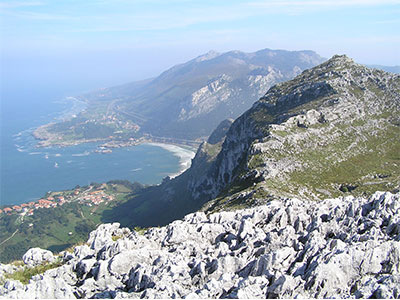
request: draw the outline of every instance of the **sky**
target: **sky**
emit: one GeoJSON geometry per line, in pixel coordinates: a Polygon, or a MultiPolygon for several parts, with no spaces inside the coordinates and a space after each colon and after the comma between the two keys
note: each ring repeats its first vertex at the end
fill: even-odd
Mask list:
{"type": "Polygon", "coordinates": [[[269,1],[211,0],[192,1],[186,0],[85,0],[17,0],[13,1],[1,0],[0,8],[1,90],[13,91],[22,85],[34,85],[37,89],[54,88],[66,93],[85,91],[102,87],[106,87],[156,76],[166,69],[212,50],[223,52],[234,50],[253,52],[264,48],[292,50],[313,50],[322,56],[328,58],[335,54],[346,54],[359,63],[387,65],[400,65],[400,0],[273,0],[269,1]]]}

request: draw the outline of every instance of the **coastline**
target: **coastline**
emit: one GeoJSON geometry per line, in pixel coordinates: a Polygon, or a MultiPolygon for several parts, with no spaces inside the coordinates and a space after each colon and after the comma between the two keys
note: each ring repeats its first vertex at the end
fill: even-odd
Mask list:
{"type": "Polygon", "coordinates": [[[146,144],[155,146],[160,147],[172,153],[173,155],[178,157],[180,162],[180,169],[177,173],[171,174],[170,173],[170,178],[174,178],[178,176],[188,169],[191,165],[191,162],[194,157],[196,153],[196,151],[192,148],[188,149],[174,144],[170,144],[154,142],[150,142],[146,143],[143,144],[146,144]],[[189,150],[192,149],[194,150],[189,150]]]}
{"type": "Polygon", "coordinates": [[[168,143],[161,141],[154,141],[154,139],[150,137],[143,137],[136,139],[132,139],[128,141],[118,141],[118,142],[108,138],[100,138],[64,141],[56,134],[49,133],[46,129],[55,123],[50,123],[37,127],[32,133],[33,137],[38,141],[34,148],[57,147],[65,147],[74,146],[85,143],[89,143],[96,142],[94,143],[104,142],[96,148],[105,149],[110,152],[101,152],[105,150],[94,150],[94,152],[105,153],[111,153],[113,148],[121,148],[140,145],[141,144],[145,144],[160,147],[170,152],[175,156],[179,158],[180,170],[176,173],[169,174],[170,178],[174,178],[181,174],[191,166],[191,161],[195,156],[197,149],[196,147],[187,145],[182,145],[178,143],[168,143]]]}

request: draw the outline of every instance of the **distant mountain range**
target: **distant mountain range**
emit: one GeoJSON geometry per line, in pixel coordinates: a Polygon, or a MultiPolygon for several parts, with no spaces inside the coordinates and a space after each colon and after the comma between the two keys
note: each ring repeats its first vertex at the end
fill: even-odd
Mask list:
{"type": "Polygon", "coordinates": [[[379,69],[384,70],[384,71],[393,73],[400,74],[400,66],[390,66],[374,65],[367,65],[367,67],[379,69]]]}
{"type": "Polygon", "coordinates": [[[99,103],[112,102],[114,111],[128,118],[140,126],[140,132],[158,136],[189,139],[206,138],[221,121],[228,118],[236,118],[247,109],[274,84],[291,79],[303,71],[326,60],[312,51],[290,51],[265,49],[252,53],[246,53],[238,51],[233,51],[225,53],[209,52],[183,64],[177,65],[164,72],[156,78],[100,90],[82,96],[86,101],[99,103]]]}
{"type": "MultiPolygon", "coordinates": [[[[195,140],[204,141],[223,119],[234,119],[251,107],[254,102],[267,92],[270,87],[277,83],[292,79],[306,69],[310,68],[326,60],[312,51],[292,51],[264,49],[253,53],[234,51],[223,53],[211,51],[187,62],[170,68],[157,77],[109,88],[105,88],[78,96],[89,104],[88,109],[71,120],[38,128],[34,133],[42,146],[57,145],[66,146],[84,142],[112,141],[120,145],[129,140],[136,140],[144,137],[151,140],[184,143],[195,140]]],[[[400,67],[372,66],[392,72],[398,72],[400,67]]]]}

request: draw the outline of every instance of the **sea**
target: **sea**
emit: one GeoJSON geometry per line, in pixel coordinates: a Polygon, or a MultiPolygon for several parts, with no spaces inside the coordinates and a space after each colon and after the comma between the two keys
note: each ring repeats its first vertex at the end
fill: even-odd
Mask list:
{"type": "Polygon", "coordinates": [[[86,108],[86,104],[74,98],[55,91],[42,91],[33,93],[23,89],[10,93],[2,93],[1,102],[0,185],[0,206],[19,204],[37,200],[44,196],[49,191],[57,191],[71,189],[78,185],[83,186],[95,182],[100,183],[116,179],[135,181],[145,184],[159,184],[165,176],[175,176],[190,166],[191,159],[195,156],[193,150],[172,145],[160,144],[143,144],[136,146],[114,149],[110,154],[94,153],[97,143],[87,143],[69,147],[58,147],[36,148],[37,142],[32,135],[33,130],[41,125],[69,118],[86,108]]]}

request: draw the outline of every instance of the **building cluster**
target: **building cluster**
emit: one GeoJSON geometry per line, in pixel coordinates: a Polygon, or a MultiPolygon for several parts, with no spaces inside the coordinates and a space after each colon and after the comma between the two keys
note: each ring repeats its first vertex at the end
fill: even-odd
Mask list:
{"type": "Polygon", "coordinates": [[[129,120],[130,121],[125,121],[121,120],[115,115],[114,114],[112,115],[105,116],[101,119],[106,122],[104,123],[107,125],[117,125],[117,127],[127,130],[137,132],[140,128],[140,126],[136,124],[129,120]]]}
{"type": "Polygon", "coordinates": [[[66,203],[75,201],[79,201],[79,203],[88,205],[89,206],[98,205],[103,202],[115,200],[113,195],[109,195],[102,190],[88,191],[81,192],[78,189],[73,191],[72,195],[66,198],[64,195],[54,197],[50,196],[44,199],[40,199],[36,202],[24,203],[20,205],[15,205],[1,209],[0,210],[0,215],[5,214],[11,215],[12,214],[17,213],[21,215],[33,215],[35,209],[44,208],[53,208],[59,206],[61,206],[66,203]]]}
{"type": "Polygon", "coordinates": [[[97,191],[90,192],[83,195],[76,200],[78,200],[83,204],[87,204],[88,206],[97,205],[105,201],[110,201],[114,200],[114,196],[106,194],[103,190],[95,190],[97,191]]]}

